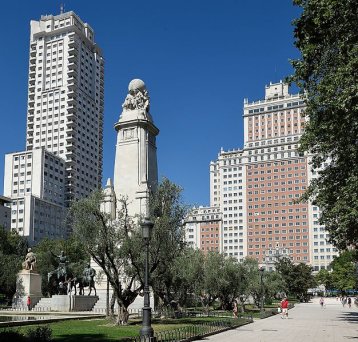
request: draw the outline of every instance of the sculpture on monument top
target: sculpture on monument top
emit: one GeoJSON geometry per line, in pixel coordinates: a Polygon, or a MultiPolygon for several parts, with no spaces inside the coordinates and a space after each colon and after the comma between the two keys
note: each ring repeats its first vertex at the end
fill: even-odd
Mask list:
{"type": "Polygon", "coordinates": [[[128,94],[122,106],[124,111],[128,111],[142,109],[147,113],[149,112],[149,101],[150,103],[149,95],[144,82],[139,79],[134,79],[129,83],[128,90],[128,94]]]}
{"type": "Polygon", "coordinates": [[[33,253],[31,248],[28,248],[28,253],[26,254],[25,261],[22,263],[23,269],[28,270],[35,270],[36,266],[36,255],[33,253]]]}

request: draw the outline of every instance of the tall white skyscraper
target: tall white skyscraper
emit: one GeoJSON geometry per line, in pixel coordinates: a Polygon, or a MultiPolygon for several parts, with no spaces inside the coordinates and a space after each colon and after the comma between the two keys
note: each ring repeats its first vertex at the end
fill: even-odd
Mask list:
{"type": "Polygon", "coordinates": [[[39,21],[31,21],[28,103],[26,150],[31,150],[43,147],[64,159],[66,168],[65,199],[67,205],[71,200],[87,196],[92,190],[101,186],[102,164],[103,109],[104,101],[104,62],[101,51],[94,40],[94,32],[88,24],[83,22],[74,12],[69,12],[54,16],[42,16],[39,21]]]}
{"type": "Polygon", "coordinates": [[[93,29],[72,11],[55,16],[51,15],[42,16],[39,21],[31,21],[27,120],[26,151],[6,155],[5,162],[4,195],[12,199],[11,218],[11,229],[16,230],[22,235],[27,236],[31,244],[39,241],[43,237],[55,238],[67,236],[65,221],[66,209],[72,201],[89,195],[92,190],[101,187],[103,140],[104,70],[104,62],[101,51],[95,42],[93,29]]]}

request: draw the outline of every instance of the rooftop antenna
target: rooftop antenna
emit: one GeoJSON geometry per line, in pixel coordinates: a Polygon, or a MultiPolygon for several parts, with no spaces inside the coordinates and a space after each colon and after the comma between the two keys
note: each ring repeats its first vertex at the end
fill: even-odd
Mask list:
{"type": "Polygon", "coordinates": [[[64,3],[61,3],[60,6],[60,14],[63,14],[64,12],[64,3]]]}

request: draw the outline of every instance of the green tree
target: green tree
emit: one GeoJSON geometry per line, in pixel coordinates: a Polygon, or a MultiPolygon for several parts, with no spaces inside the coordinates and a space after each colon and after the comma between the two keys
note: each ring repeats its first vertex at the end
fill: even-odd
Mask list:
{"type": "Polygon", "coordinates": [[[231,308],[232,302],[239,294],[241,274],[241,269],[236,259],[226,257],[222,254],[215,252],[209,252],[206,256],[204,266],[204,280],[201,292],[202,303],[207,307],[213,304],[216,299],[219,299],[223,309],[231,308]]]}
{"type": "Polygon", "coordinates": [[[307,293],[308,289],[314,287],[316,284],[315,279],[312,273],[312,267],[303,263],[295,264],[288,258],[282,258],[275,263],[275,267],[277,272],[281,275],[285,282],[286,288],[289,295],[295,296],[302,301],[307,301],[307,293]]]}
{"type": "Polygon", "coordinates": [[[358,246],[358,146],[357,142],[358,132],[358,81],[357,77],[358,57],[358,8],[356,0],[294,0],[294,3],[302,8],[301,16],[294,22],[295,28],[295,44],[301,53],[301,58],[292,62],[295,72],[290,80],[296,83],[305,93],[305,99],[307,106],[305,113],[308,119],[305,131],[300,141],[301,151],[305,151],[312,155],[312,167],[318,170],[318,178],[311,182],[303,198],[310,199],[321,208],[322,212],[320,223],[324,225],[329,232],[331,242],[341,250],[351,245],[358,246]]]}
{"type": "MultiPolygon", "coordinates": [[[[93,260],[100,266],[107,278],[113,290],[118,305],[119,311],[117,323],[128,323],[128,307],[143,289],[144,285],[144,249],[141,229],[137,222],[140,218],[133,218],[128,215],[127,199],[120,199],[118,203],[117,220],[111,220],[110,216],[100,210],[100,205],[104,195],[100,192],[94,192],[91,196],[74,203],[70,211],[70,215],[75,235],[80,239],[93,260]]],[[[165,178],[158,186],[150,200],[150,218],[155,224],[150,244],[150,261],[149,270],[154,289],[154,282],[156,278],[160,279],[184,246],[184,230],[182,224],[185,214],[185,207],[181,201],[181,189],[165,178]]]]}
{"type": "Polygon", "coordinates": [[[316,275],[315,278],[318,285],[324,285],[326,290],[330,290],[334,288],[332,273],[325,269],[321,269],[316,275]]]}
{"type": "Polygon", "coordinates": [[[242,287],[239,299],[244,310],[245,303],[249,297],[252,297],[257,307],[261,307],[260,306],[263,295],[266,301],[269,301],[274,298],[277,294],[285,291],[285,283],[281,275],[276,272],[268,271],[264,271],[262,275],[263,279],[261,287],[261,276],[257,259],[247,258],[242,262],[243,272],[242,287]]]}
{"type": "Polygon", "coordinates": [[[12,298],[16,291],[16,279],[18,271],[20,271],[22,267],[21,265],[24,260],[25,256],[27,252],[27,242],[26,238],[20,236],[15,232],[6,231],[0,227],[0,294],[4,295],[8,304],[12,298]]]}
{"type": "Polygon", "coordinates": [[[166,272],[162,274],[160,278],[154,278],[152,283],[154,292],[159,295],[162,300],[162,305],[166,307],[170,306],[171,303],[177,303],[180,307],[184,307],[193,304],[200,293],[202,287],[204,275],[204,266],[205,256],[200,250],[186,247],[179,256],[178,255],[168,267],[166,272]]]}
{"type": "Polygon", "coordinates": [[[90,257],[83,245],[75,236],[71,236],[68,240],[58,239],[50,239],[46,238],[41,240],[33,249],[36,255],[37,263],[37,269],[42,277],[42,294],[53,294],[57,293],[57,289],[53,288],[48,282],[48,273],[55,270],[58,266],[58,261],[53,257],[52,253],[59,255],[61,251],[64,251],[69,260],[69,270],[76,276],[82,276],[83,270],[85,266],[89,261],[90,257]]]}
{"type": "Polygon", "coordinates": [[[357,284],[356,264],[357,256],[357,251],[344,251],[341,255],[334,259],[331,264],[332,270],[332,274],[331,274],[333,285],[334,287],[342,292],[348,290],[355,289],[357,284]]]}

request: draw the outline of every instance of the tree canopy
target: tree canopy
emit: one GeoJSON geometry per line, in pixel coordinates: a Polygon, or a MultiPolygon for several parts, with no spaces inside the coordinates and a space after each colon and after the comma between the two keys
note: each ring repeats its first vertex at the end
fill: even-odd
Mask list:
{"type": "Polygon", "coordinates": [[[306,151],[312,158],[312,165],[318,172],[318,178],[313,180],[305,194],[304,199],[310,199],[323,210],[319,222],[324,225],[330,234],[330,241],[341,250],[351,245],[358,246],[358,84],[358,8],[356,0],[294,0],[294,3],[302,9],[301,15],[294,23],[295,46],[300,50],[301,55],[299,59],[292,61],[295,73],[289,79],[297,84],[305,94],[306,108],[305,114],[308,119],[305,131],[300,141],[301,151],[306,151]]]}
{"type": "MultiPolygon", "coordinates": [[[[100,266],[107,278],[113,290],[119,309],[118,322],[126,323],[128,319],[128,307],[142,291],[144,286],[144,247],[141,229],[139,223],[141,218],[131,217],[128,213],[128,199],[120,198],[117,203],[117,212],[116,219],[112,220],[110,215],[101,211],[100,205],[103,198],[102,192],[95,192],[90,196],[72,204],[70,215],[75,235],[82,242],[92,259],[100,266]]],[[[185,207],[181,201],[181,188],[164,178],[150,198],[150,218],[155,224],[150,244],[150,250],[149,271],[152,276],[151,281],[155,278],[159,281],[184,246],[184,232],[182,224],[186,211],[185,207]]]]}
{"type": "Polygon", "coordinates": [[[16,278],[17,274],[21,269],[21,264],[24,260],[27,250],[27,241],[25,237],[20,236],[15,232],[6,231],[6,230],[0,227],[0,294],[4,295],[7,302],[10,302],[16,290],[16,278]]]}
{"type": "Polygon", "coordinates": [[[307,290],[315,286],[316,284],[315,279],[312,273],[312,267],[303,263],[295,264],[288,258],[282,258],[275,263],[275,267],[277,271],[282,277],[284,279],[287,291],[289,295],[295,296],[302,301],[305,301],[307,298],[307,290]]]}

